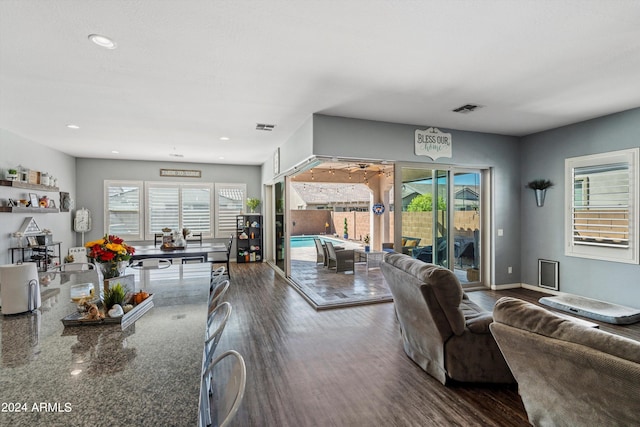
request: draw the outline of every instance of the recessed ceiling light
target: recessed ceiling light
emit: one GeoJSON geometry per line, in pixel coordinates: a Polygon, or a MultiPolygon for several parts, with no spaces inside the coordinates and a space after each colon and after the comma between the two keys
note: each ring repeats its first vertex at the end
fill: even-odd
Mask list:
{"type": "Polygon", "coordinates": [[[91,40],[91,41],[99,46],[109,49],[114,49],[116,48],[116,44],[113,40],[108,37],[102,35],[96,34],[92,34],[87,37],[91,40]]]}
{"type": "Polygon", "coordinates": [[[111,153],[115,154],[119,154],[119,151],[115,150],[112,150],[111,153]]]}
{"type": "Polygon", "coordinates": [[[67,124],[66,126],[67,128],[76,130],[80,128],[78,125],[72,124],[67,124]]]}
{"type": "Polygon", "coordinates": [[[221,156],[220,155],[219,160],[222,160],[226,157],[221,156]]]}
{"type": "Polygon", "coordinates": [[[219,139],[222,141],[227,141],[231,139],[228,137],[220,137],[219,139]]]}

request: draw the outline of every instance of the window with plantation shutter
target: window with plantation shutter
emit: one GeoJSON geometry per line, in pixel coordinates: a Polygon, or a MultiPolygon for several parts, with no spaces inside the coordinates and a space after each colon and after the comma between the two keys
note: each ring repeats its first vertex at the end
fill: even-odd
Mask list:
{"type": "Polygon", "coordinates": [[[566,159],[565,164],[567,204],[568,209],[566,231],[566,255],[630,263],[638,263],[638,180],[637,169],[639,148],[600,154],[566,159]]]}
{"type": "Polygon", "coordinates": [[[193,233],[201,233],[204,238],[212,237],[212,184],[195,184],[159,183],[150,182],[145,184],[146,188],[147,211],[146,218],[146,239],[152,240],[155,233],[161,233],[163,228],[169,228],[175,231],[187,228],[193,233]]]}
{"type": "Polygon", "coordinates": [[[141,213],[143,209],[142,198],[143,183],[140,181],[105,181],[104,187],[105,203],[105,229],[108,234],[116,235],[130,240],[143,239],[141,213]]]}
{"type": "Polygon", "coordinates": [[[244,210],[246,195],[246,184],[223,184],[215,183],[216,210],[216,237],[227,237],[236,233],[236,215],[241,214],[244,210]]]}

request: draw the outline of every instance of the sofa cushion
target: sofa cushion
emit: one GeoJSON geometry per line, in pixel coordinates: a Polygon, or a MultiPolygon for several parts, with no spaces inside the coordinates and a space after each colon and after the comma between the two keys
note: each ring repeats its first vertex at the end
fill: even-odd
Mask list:
{"type": "Polygon", "coordinates": [[[390,254],[385,257],[385,262],[401,270],[423,282],[422,291],[433,315],[437,320],[438,312],[442,312],[450,326],[451,331],[456,335],[460,335],[464,332],[465,326],[465,320],[460,305],[464,294],[461,286],[456,276],[449,270],[436,265],[419,262],[408,256],[400,254],[390,254]],[[432,298],[428,298],[431,294],[437,301],[439,308],[431,304],[432,298]]]}
{"type": "Polygon", "coordinates": [[[640,343],[635,341],[594,328],[590,328],[566,318],[557,315],[539,306],[512,297],[502,297],[496,304],[494,310],[494,321],[501,323],[551,338],[583,345],[636,363],[640,363],[640,343]]]}

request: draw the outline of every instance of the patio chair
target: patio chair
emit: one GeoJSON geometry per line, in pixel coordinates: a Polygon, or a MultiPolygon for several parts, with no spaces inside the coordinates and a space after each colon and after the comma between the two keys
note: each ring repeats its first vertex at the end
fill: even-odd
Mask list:
{"type": "Polygon", "coordinates": [[[354,251],[345,249],[341,250],[336,250],[331,242],[326,241],[325,244],[327,251],[328,256],[327,263],[328,268],[336,268],[336,272],[347,271],[354,271],[354,251]]]}
{"type": "Polygon", "coordinates": [[[323,265],[327,265],[325,254],[325,250],[323,247],[321,240],[317,238],[314,238],[315,247],[316,247],[317,256],[316,263],[318,264],[322,263],[323,265]]]}

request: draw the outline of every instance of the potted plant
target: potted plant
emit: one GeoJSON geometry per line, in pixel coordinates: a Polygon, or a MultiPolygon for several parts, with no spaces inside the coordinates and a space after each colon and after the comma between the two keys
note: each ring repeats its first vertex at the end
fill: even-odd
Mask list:
{"type": "Polygon", "coordinates": [[[16,169],[8,169],[6,172],[5,176],[7,180],[11,181],[15,181],[17,178],[18,177],[16,169]]]}
{"type": "Polygon", "coordinates": [[[546,193],[546,190],[554,185],[551,180],[538,179],[531,181],[527,184],[527,188],[535,190],[536,202],[537,206],[540,207],[544,205],[544,201],[546,193]]]}
{"type": "Polygon", "coordinates": [[[366,234],[363,240],[364,240],[365,246],[365,252],[369,252],[370,250],[370,245],[369,247],[370,241],[370,235],[368,234],[366,234]]]}
{"type": "Polygon", "coordinates": [[[348,227],[347,220],[345,217],[344,220],[343,235],[344,239],[348,239],[348,227]]]}
{"type": "Polygon", "coordinates": [[[248,198],[246,204],[247,202],[247,207],[250,209],[251,213],[254,213],[256,208],[260,205],[260,200],[256,198],[248,198]]]}

